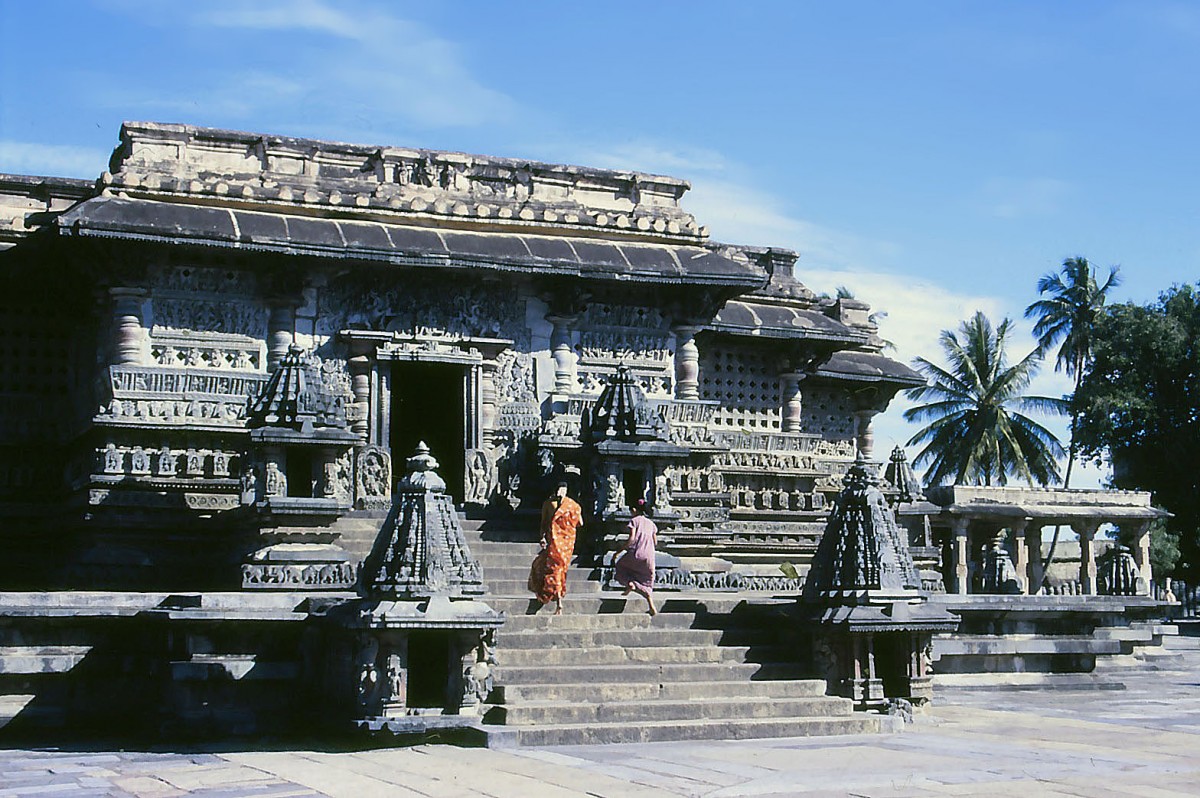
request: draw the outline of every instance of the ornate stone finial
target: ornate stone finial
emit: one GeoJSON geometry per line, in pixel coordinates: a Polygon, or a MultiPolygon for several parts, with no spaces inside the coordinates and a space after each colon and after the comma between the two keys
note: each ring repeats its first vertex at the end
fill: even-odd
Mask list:
{"type": "Polygon", "coordinates": [[[633,376],[629,367],[621,362],[599,396],[592,412],[590,431],[594,441],[609,438],[624,440],[666,439],[667,433],[665,422],[658,414],[633,376]]]}
{"type": "Polygon", "coordinates": [[[444,480],[435,472],[439,465],[438,461],[431,455],[429,447],[422,440],[417,446],[414,455],[406,459],[407,476],[400,481],[398,487],[401,492],[419,492],[444,493],[446,486],[444,480]]]}
{"type": "Polygon", "coordinates": [[[898,527],[882,493],[878,487],[874,468],[861,458],[851,466],[844,479],[845,486],[837,497],[824,534],[818,544],[803,595],[811,600],[831,601],[851,604],[874,600],[918,596],[921,583],[909,553],[906,537],[898,527]]]}
{"type": "Polygon", "coordinates": [[[883,478],[896,490],[896,503],[910,503],[923,500],[924,496],[920,483],[902,447],[896,445],[892,452],[883,478]]]}

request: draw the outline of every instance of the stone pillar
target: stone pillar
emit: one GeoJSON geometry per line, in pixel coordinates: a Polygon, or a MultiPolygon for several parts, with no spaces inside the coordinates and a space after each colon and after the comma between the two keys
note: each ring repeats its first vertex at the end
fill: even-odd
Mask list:
{"type": "Polygon", "coordinates": [[[1097,571],[1095,559],[1095,534],[1099,525],[1097,521],[1089,519],[1088,520],[1071,522],[1072,529],[1079,535],[1080,557],[1080,568],[1079,577],[1081,585],[1081,594],[1086,595],[1097,595],[1097,571]]]}
{"type": "Polygon", "coordinates": [[[677,325],[672,329],[676,336],[675,359],[675,398],[682,400],[699,400],[699,350],[694,339],[701,329],[697,326],[685,325],[677,325]]]}
{"type": "Polygon", "coordinates": [[[1151,595],[1153,582],[1152,568],[1150,558],[1150,549],[1151,541],[1150,536],[1151,522],[1145,522],[1137,525],[1132,548],[1132,556],[1137,567],[1139,576],[1138,583],[1138,595],[1151,595]]]}
{"type": "Polygon", "coordinates": [[[495,435],[497,412],[497,394],[495,376],[498,369],[497,363],[493,360],[484,360],[481,365],[480,372],[480,414],[479,425],[481,440],[487,445],[492,443],[495,435]]]}
{"type": "Polygon", "coordinates": [[[870,460],[873,454],[873,419],[876,413],[875,409],[862,409],[854,412],[855,421],[856,443],[858,455],[861,459],[870,460]]]}
{"type": "Polygon", "coordinates": [[[113,357],[112,361],[114,365],[131,365],[146,362],[148,358],[148,338],[143,325],[143,315],[142,306],[148,294],[145,290],[134,288],[111,288],[109,293],[113,300],[113,357]]]}
{"type": "Polygon", "coordinates": [[[1026,581],[1027,585],[1026,593],[1030,595],[1036,595],[1041,592],[1044,579],[1041,545],[1042,524],[1028,520],[1024,526],[1024,537],[1028,560],[1026,581]]]}
{"type": "Polygon", "coordinates": [[[367,352],[360,352],[349,358],[348,367],[351,378],[351,388],[354,399],[354,409],[350,426],[351,431],[365,439],[369,431],[371,358],[367,352]]]}
{"type": "Polygon", "coordinates": [[[801,383],[805,375],[803,372],[786,372],[781,374],[782,390],[782,431],[786,433],[797,433],[802,431],[802,400],[801,383]]]}
{"type": "Polygon", "coordinates": [[[1030,558],[1025,531],[1030,519],[1015,523],[1010,528],[1013,546],[1014,568],[1021,594],[1029,595],[1029,566],[1030,558]]]}
{"type": "Polygon", "coordinates": [[[271,304],[268,322],[267,348],[267,358],[268,370],[273,371],[287,353],[294,340],[295,316],[295,306],[282,300],[271,304]]]}
{"type": "Polygon", "coordinates": [[[551,313],[544,318],[552,324],[550,343],[552,356],[555,366],[555,381],[554,392],[558,394],[573,393],[576,389],[576,357],[571,345],[571,336],[570,325],[576,320],[576,316],[551,313]]]}
{"type": "Polygon", "coordinates": [[[966,595],[969,591],[969,519],[960,517],[953,519],[951,528],[952,532],[952,564],[955,582],[955,594],[966,595]]]}

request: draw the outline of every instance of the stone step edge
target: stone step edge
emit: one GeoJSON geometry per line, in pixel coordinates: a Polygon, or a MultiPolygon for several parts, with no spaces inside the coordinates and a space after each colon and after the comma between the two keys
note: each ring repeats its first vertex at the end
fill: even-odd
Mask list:
{"type": "MultiPolygon", "coordinates": [[[[683,731],[690,729],[705,729],[713,727],[776,728],[784,724],[799,727],[810,726],[840,726],[857,727],[875,722],[880,730],[884,727],[884,717],[873,713],[856,712],[850,715],[829,717],[723,719],[714,722],[706,719],[630,722],[606,722],[563,724],[548,724],[533,726],[508,726],[493,724],[481,724],[482,730],[520,735],[524,732],[533,737],[544,736],[551,733],[590,732],[597,734],[607,731],[644,730],[665,729],[683,731]]],[[[847,735],[869,735],[874,736],[877,732],[855,730],[843,733],[847,735]]],[[[797,734],[790,737],[804,737],[803,733],[797,734]]],[[[686,735],[674,739],[687,740],[686,735]]]]}

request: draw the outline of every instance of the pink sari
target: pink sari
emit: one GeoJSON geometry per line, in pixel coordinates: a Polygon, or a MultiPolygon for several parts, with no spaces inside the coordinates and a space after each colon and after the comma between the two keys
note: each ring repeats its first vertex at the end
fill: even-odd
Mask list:
{"type": "Polygon", "coordinates": [[[615,568],[615,578],[623,586],[634,590],[642,595],[649,595],[653,589],[655,566],[655,543],[657,527],[648,517],[637,515],[631,521],[628,528],[630,535],[624,554],[617,560],[615,568]]]}

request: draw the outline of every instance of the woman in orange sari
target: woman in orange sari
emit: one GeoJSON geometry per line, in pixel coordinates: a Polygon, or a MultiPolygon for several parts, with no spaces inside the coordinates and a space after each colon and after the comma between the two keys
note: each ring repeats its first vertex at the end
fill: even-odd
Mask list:
{"type": "Polygon", "coordinates": [[[543,606],[552,601],[556,603],[555,615],[562,615],[562,599],[566,591],[566,574],[573,552],[577,530],[583,520],[580,505],[567,495],[567,484],[560,481],[554,494],[543,505],[541,523],[542,549],[532,564],[528,586],[543,606]]]}

